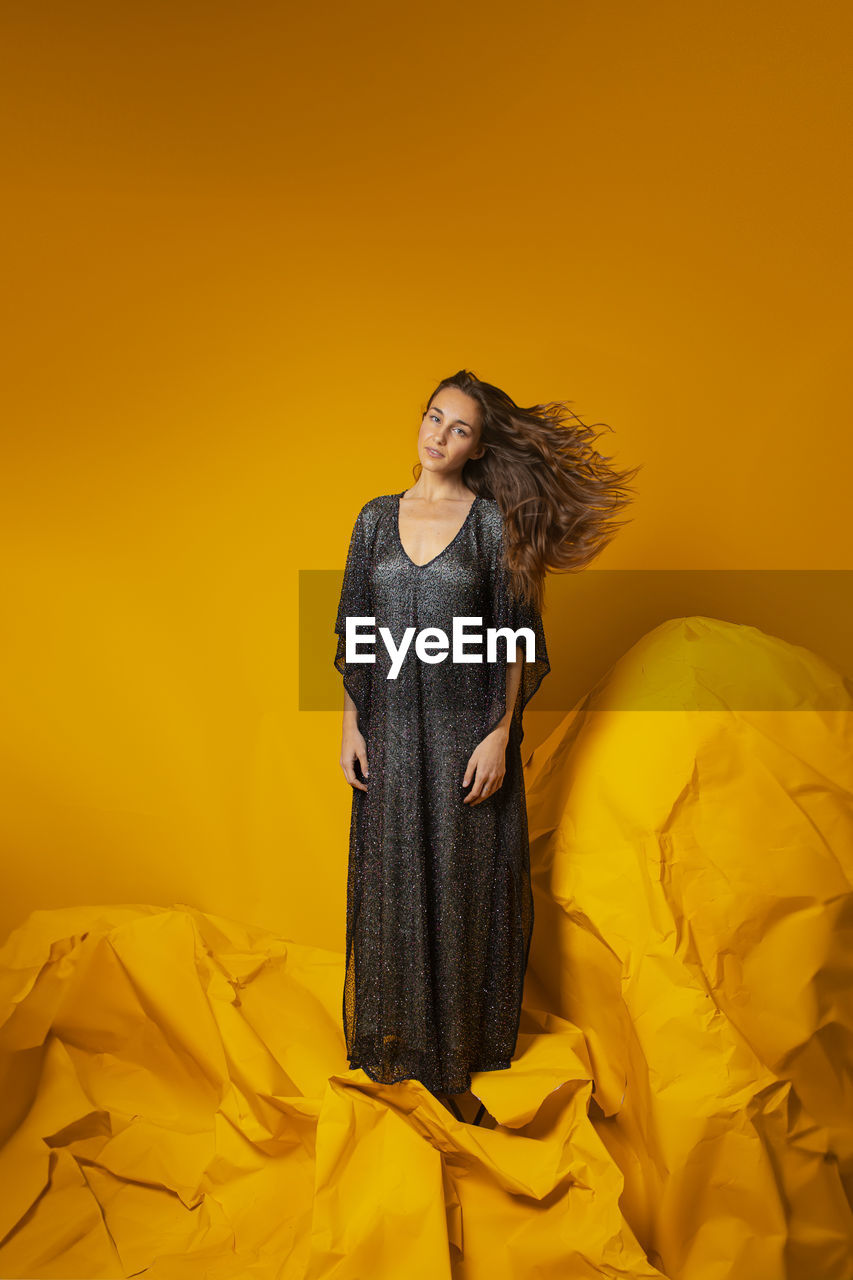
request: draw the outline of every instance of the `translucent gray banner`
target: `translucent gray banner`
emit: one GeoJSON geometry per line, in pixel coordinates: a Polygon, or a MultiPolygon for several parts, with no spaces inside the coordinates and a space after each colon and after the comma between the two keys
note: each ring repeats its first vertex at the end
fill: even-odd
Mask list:
{"type": "MultiPolygon", "coordinates": [[[[583,574],[549,576],[543,618],[551,669],[529,706],[531,710],[567,712],[593,692],[592,706],[616,710],[853,710],[853,574],[853,570],[588,570],[583,574]]],[[[305,711],[342,710],[343,682],[333,663],[337,640],[334,630],[343,570],[300,570],[299,575],[299,709],[305,711]]],[[[419,661],[412,650],[405,661],[419,661]]]]}

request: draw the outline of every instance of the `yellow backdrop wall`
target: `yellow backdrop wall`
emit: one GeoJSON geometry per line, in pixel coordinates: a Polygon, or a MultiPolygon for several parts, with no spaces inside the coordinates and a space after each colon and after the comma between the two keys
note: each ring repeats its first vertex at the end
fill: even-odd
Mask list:
{"type": "MultiPolygon", "coordinates": [[[[39,3],[4,7],[7,263],[2,498],[4,733],[0,766],[4,935],[33,908],[92,903],[185,903],[321,946],[342,948],[350,793],[338,766],[340,714],[298,711],[297,585],[299,570],[342,568],[354,515],[367,498],[409,485],[418,418],[436,381],[465,366],[524,403],[567,398],[586,421],[613,425],[600,442],[620,466],[644,464],[632,522],[598,562],[601,569],[847,569],[853,532],[845,519],[853,460],[846,353],[850,277],[847,59],[853,16],[841,3],[553,3],[467,5],[234,6],[218,1],[171,6],[39,3]]],[[[528,747],[542,739],[560,715],[527,712],[528,747]]],[[[333,649],[332,620],[315,642],[333,649]]]]}

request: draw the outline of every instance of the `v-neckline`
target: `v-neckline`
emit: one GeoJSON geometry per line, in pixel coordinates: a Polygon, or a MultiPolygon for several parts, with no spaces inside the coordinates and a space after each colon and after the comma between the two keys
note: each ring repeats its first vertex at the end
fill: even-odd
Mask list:
{"type": "Polygon", "coordinates": [[[410,565],[417,569],[426,568],[446,553],[457,541],[467,526],[474,508],[480,499],[480,494],[475,494],[464,520],[455,534],[445,547],[429,560],[420,565],[414,562],[408,554],[402,542],[399,525],[400,504],[402,497],[406,491],[402,491],[397,496],[397,502],[394,522],[398,545],[403,555],[410,565]]]}

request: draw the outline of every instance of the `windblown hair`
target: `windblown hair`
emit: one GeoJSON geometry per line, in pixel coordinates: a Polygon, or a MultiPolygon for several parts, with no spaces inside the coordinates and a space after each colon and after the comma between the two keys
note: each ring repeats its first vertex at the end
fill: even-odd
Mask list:
{"type": "MultiPolygon", "coordinates": [[[[505,558],[511,592],[542,611],[545,580],[546,572],[580,572],[606,547],[627,520],[614,520],[615,514],[631,502],[629,484],[641,467],[617,471],[606,465],[612,460],[592,447],[597,434],[591,429],[606,423],[585,424],[563,401],[520,407],[502,389],[481,380],[468,370],[462,370],[440,382],[431,394],[424,413],[441,390],[453,386],[478,402],[482,413],[481,439],[487,450],[481,459],[468,459],[461,474],[465,484],[481,496],[495,499],[502,512],[506,539],[505,558]]],[[[421,470],[419,462],[415,468],[416,479],[421,470]]]]}

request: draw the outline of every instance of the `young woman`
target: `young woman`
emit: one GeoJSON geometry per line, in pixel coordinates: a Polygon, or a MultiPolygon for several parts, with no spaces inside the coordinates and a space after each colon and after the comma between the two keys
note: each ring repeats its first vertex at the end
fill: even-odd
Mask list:
{"type": "Polygon", "coordinates": [[[618,528],[611,516],[628,501],[622,483],[636,472],[616,473],[591,446],[592,431],[560,403],[521,408],[504,392],[464,370],[441,382],[430,397],[419,428],[417,480],[409,490],[372,498],[361,508],[352,533],[335,627],[338,637],[335,664],[345,683],[341,768],[353,790],[349,856],[343,1020],[350,1067],[384,1083],[417,1078],[462,1118],[455,1099],[470,1095],[470,1073],[509,1068],[515,1050],[533,922],[526,805],[521,756],[524,708],[550,669],[541,617],[545,571],[578,571],[594,558],[618,528]],[[494,660],[488,661],[488,628],[526,628],[536,646],[513,653],[499,639],[494,660]],[[347,661],[347,617],[359,636],[347,661]],[[465,634],[454,650],[454,622],[465,634]]]}

